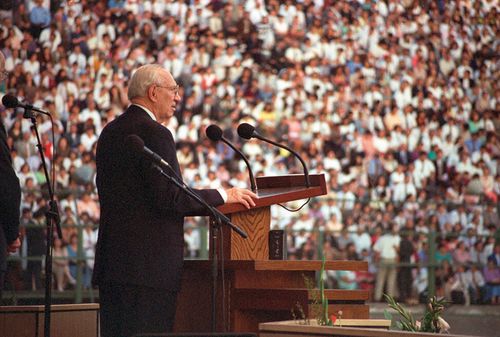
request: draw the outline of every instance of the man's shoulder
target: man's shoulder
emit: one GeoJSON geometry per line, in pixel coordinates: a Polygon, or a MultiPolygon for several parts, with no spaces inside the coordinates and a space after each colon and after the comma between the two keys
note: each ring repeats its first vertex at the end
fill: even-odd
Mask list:
{"type": "Polygon", "coordinates": [[[123,113],[107,124],[103,131],[103,132],[107,129],[111,129],[123,123],[138,122],[143,122],[147,123],[150,122],[153,124],[157,124],[148,116],[147,112],[140,107],[135,105],[130,105],[123,113]]]}
{"type": "Polygon", "coordinates": [[[139,106],[132,105],[127,108],[125,112],[106,125],[100,134],[99,141],[102,142],[109,138],[113,138],[118,135],[136,134],[137,135],[145,140],[150,138],[165,137],[165,133],[169,133],[171,135],[170,131],[159,123],[153,120],[148,114],[148,113],[139,106]]]}

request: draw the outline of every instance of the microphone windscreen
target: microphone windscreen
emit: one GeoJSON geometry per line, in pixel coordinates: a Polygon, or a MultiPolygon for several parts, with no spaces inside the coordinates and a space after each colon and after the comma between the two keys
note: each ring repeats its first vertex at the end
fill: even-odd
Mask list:
{"type": "Polygon", "coordinates": [[[217,141],[221,140],[223,133],[221,128],[216,125],[212,124],[213,125],[208,126],[206,130],[206,134],[209,139],[213,141],[217,141]]]}
{"type": "Polygon", "coordinates": [[[10,108],[16,108],[19,104],[18,98],[14,96],[9,94],[5,94],[2,99],[2,103],[5,107],[10,108]]]}
{"type": "Polygon", "coordinates": [[[144,141],[138,136],[134,134],[127,136],[126,143],[128,147],[132,149],[133,152],[138,153],[142,153],[144,149],[144,141]]]}
{"type": "Polygon", "coordinates": [[[243,123],[238,126],[237,132],[239,136],[245,139],[250,139],[253,137],[255,129],[255,127],[247,123],[243,123]]]}

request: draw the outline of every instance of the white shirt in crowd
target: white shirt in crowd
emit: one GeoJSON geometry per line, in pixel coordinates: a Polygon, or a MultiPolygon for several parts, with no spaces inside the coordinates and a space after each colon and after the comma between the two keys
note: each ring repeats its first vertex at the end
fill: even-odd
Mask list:
{"type": "Polygon", "coordinates": [[[378,239],[373,248],[375,252],[379,253],[382,259],[396,259],[397,255],[398,255],[397,250],[399,247],[401,239],[399,234],[388,233],[383,235],[378,239]]]}

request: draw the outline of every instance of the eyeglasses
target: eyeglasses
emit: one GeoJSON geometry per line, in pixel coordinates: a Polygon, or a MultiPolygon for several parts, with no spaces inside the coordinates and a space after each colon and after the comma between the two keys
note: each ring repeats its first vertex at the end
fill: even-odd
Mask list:
{"type": "Polygon", "coordinates": [[[5,71],[0,71],[0,80],[4,80],[8,78],[9,74],[9,72],[5,71]]]}
{"type": "Polygon", "coordinates": [[[164,88],[170,91],[174,92],[175,95],[177,95],[179,91],[180,87],[180,85],[178,84],[170,86],[164,86],[155,84],[156,87],[164,88]]]}

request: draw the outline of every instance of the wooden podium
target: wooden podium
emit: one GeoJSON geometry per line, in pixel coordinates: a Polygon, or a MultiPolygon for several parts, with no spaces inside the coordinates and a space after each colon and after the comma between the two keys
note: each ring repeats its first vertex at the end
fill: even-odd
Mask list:
{"type": "MultiPolygon", "coordinates": [[[[242,238],[225,225],[222,230],[223,261],[218,262],[219,270],[217,290],[217,331],[244,332],[258,332],[258,323],[291,319],[291,310],[299,303],[306,315],[311,316],[312,304],[315,296],[306,289],[304,277],[315,280],[316,271],[321,270],[321,261],[299,261],[269,260],[268,239],[271,219],[270,206],[280,203],[323,195],[327,193],[325,179],[323,174],[310,175],[311,186],[306,188],[303,175],[292,175],[257,178],[258,194],[259,198],[254,208],[248,210],[239,204],[225,204],[218,209],[230,216],[233,223],[249,234],[247,239],[242,238]],[[222,264],[224,268],[224,275],[220,275],[222,264]]],[[[212,312],[211,293],[211,261],[185,261],[181,292],[178,297],[176,320],[174,330],[178,332],[210,332],[212,312]]],[[[326,290],[331,314],[343,310],[343,318],[369,318],[369,308],[365,303],[369,296],[368,291],[360,290],[349,291],[343,290],[326,290]]],[[[325,264],[327,270],[367,270],[367,263],[358,261],[330,261],[325,264]]]]}

